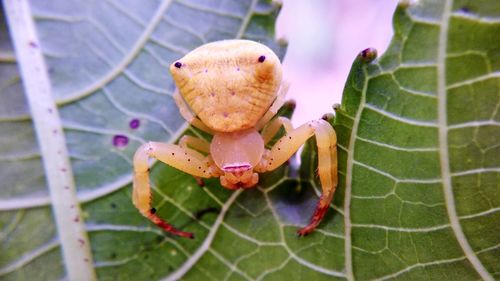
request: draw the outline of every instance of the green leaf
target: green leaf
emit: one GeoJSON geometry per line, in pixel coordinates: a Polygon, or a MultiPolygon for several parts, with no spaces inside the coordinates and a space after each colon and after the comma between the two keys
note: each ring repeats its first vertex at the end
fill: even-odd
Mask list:
{"type": "Polygon", "coordinates": [[[347,164],[340,171],[342,185],[345,189],[344,214],[345,240],[347,277],[359,279],[413,279],[488,280],[499,277],[500,185],[499,177],[500,101],[500,3],[495,1],[420,1],[415,5],[400,4],[394,15],[395,34],[387,52],[378,61],[368,62],[361,53],[354,63],[344,91],[342,104],[336,111],[335,126],[339,135],[340,161],[347,164]]]}
{"type": "MultiPolygon", "coordinates": [[[[63,127],[82,217],[77,223],[84,225],[90,244],[93,264],[85,265],[95,271],[99,280],[176,280],[266,279],[270,280],[393,279],[415,280],[428,279],[470,280],[499,278],[500,186],[499,174],[500,34],[500,4],[493,0],[471,1],[422,1],[400,4],[394,15],[395,36],[387,52],[379,59],[372,61],[369,50],[355,60],[333,123],[338,134],[340,183],[331,209],[316,231],[308,237],[298,239],[294,231],[308,222],[321,190],[316,175],[316,150],[311,139],[304,149],[299,170],[294,161],[271,173],[263,174],[256,189],[234,192],[221,188],[217,179],[207,180],[201,188],[192,177],[160,163],[152,166],[153,201],[160,215],[181,229],[195,233],[196,240],[168,236],[140,215],[131,203],[131,157],[140,143],[150,140],[173,142],[184,132],[186,127],[171,98],[174,85],[165,68],[174,60],[202,43],[225,38],[244,38],[262,41],[284,56],[284,48],[274,41],[274,22],[279,8],[268,1],[126,1],[73,2],[62,1],[32,1],[31,8],[53,93],[63,127]],[[125,136],[128,142],[124,147],[112,145],[116,136],[125,136]],[[129,123],[136,118],[141,124],[134,130],[129,123]]],[[[12,50],[3,22],[0,26],[0,194],[0,280],[56,280],[67,278],[72,256],[63,255],[62,245],[73,240],[60,237],[61,226],[57,226],[45,174],[40,149],[31,124],[46,120],[29,113],[12,50]]],[[[24,88],[34,91],[26,80],[24,88]]]]}

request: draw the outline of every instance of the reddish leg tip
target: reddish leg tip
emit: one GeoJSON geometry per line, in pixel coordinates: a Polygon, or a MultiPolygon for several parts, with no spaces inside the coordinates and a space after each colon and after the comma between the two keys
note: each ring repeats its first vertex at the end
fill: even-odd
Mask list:
{"type": "Polygon", "coordinates": [[[165,229],[167,228],[163,228],[165,231],[174,235],[186,238],[193,239],[194,239],[194,234],[190,232],[187,232],[181,231],[177,229],[172,227],[173,228],[165,229]]]}
{"type": "Polygon", "coordinates": [[[171,234],[187,238],[194,239],[194,234],[189,232],[185,232],[177,229],[163,220],[154,213],[150,212],[149,216],[148,216],[151,221],[161,228],[166,232],[171,233],[171,234]]]}
{"type": "Polygon", "coordinates": [[[302,228],[297,231],[297,235],[300,237],[304,237],[311,233],[314,229],[315,228],[311,228],[307,226],[307,227],[302,228]]]}
{"type": "Polygon", "coordinates": [[[194,234],[190,232],[176,231],[178,232],[169,232],[175,235],[177,235],[185,238],[194,239],[194,234]]]}
{"type": "Polygon", "coordinates": [[[299,237],[306,236],[315,230],[315,229],[319,224],[323,218],[329,208],[329,204],[330,200],[329,200],[325,203],[321,201],[319,202],[313,215],[309,224],[303,228],[297,231],[297,233],[299,237]]]}

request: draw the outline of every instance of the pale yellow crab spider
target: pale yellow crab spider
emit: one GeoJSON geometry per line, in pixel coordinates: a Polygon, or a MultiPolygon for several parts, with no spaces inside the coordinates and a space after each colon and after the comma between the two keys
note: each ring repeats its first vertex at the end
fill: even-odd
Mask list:
{"type": "Polygon", "coordinates": [[[210,142],[191,136],[182,137],[178,145],[154,142],[143,144],[134,155],[133,203],[143,215],[166,231],[176,235],[192,238],[192,233],[180,231],[159,217],[151,204],[148,158],[152,157],[182,171],[199,178],[219,177],[222,186],[229,189],[250,188],[255,186],[259,180],[258,174],[274,170],[288,160],[310,137],[315,136],[318,150],[318,172],[322,188],[322,195],[309,224],[297,232],[300,236],[306,235],[314,230],[324,216],[330,205],[337,185],[337,156],[335,131],[329,123],[321,119],[312,121],[294,129],[289,119],[275,116],[283,105],[288,86],[282,79],[282,71],[280,61],[271,49],[259,43],[245,40],[227,40],[206,44],[194,50],[170,66],[170,71],[178,88],[174,98],[182,116],[193,126],[214,136],[210,142]],[[266,149],[266,145],[277,133],[282,126],[286,132],[270,149],[266,149]]]}

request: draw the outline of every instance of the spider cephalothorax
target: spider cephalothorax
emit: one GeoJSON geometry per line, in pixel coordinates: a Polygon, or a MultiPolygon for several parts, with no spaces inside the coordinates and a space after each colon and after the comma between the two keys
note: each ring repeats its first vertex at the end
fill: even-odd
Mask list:
{"type": "Polygon", "coordinates": [[[171,65],[170,70],[178,89],[174,97],[182,115],[190,124],[214,136],[211,142],[190,136],[181,137],[179,145],[151,142],[142,145],[137,151],[134,157],[134,173],[133,202],[142,214],[168,232],[185,237],[193,237],[192,233],[177,230],[156,215],[155,209],[151,207],[151,192],[149,182],[148,158],[153,157],[173,167],[201,178],[219,177],[222,186],[229,189],[250,188],[258,183],[258,173],[272,171],[284,163],[312,136],[316,136],[318,151],[318,170],[323,192],[310,224],[298,231],[299,235],[306,235],[314,230],[325,214],[333,197],[337,182],[337,164],[336,135],[330,124],[323,120],[313,120],[294,130],[289,119],[282,117],[274,117],[283,104],[288,85],[282,81],[281,62],[270,48],[256,42],[244,40],[228,40],[210,43],[199,47],[171,65]],[[269,150],[264,146],[274,137],[283,125],[286,132],[269,150]]]}

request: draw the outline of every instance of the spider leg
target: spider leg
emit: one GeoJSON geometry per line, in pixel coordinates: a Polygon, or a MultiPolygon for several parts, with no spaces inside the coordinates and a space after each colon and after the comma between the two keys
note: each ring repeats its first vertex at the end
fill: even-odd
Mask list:
{"type": "Polygon", "coordinates": [[[321,221],[329,207],[333,197],[338,182],[337,167],[336,135],[334,130],[328,122],[321,120],[311,121],[289,132],[279,140],[263,158],[263,159],[255,169],[259,172],[264,172],[273,170],[279,167],[291,157],[310,137],[315,136],[318,150],[318,172],[322,188],[322,194],[309,224],[298,231],[298,235],[303,236],[312,232],[321,221]]]}
{"type": "MultiPolygon", "coordinates": [[[[203,139],[195,137],[188,135],[183,135],[179,141],[179,146],[183,148],[187,148],[190,147],[204,153],[209,154],[210,152],[210,143],[203,139]]],[[[198,185],[202,188],[205,184],[202,178],[197,176],[194,176],[198,185]]]]}
{"type": "Polygon", "coordinates": [[[176,235],[189,238],[193,238],[193,234],[191,233],[178,230],[158,216],[155,209],[151,207],[151,199],[152,195],[149,180],[149,168],[148,161],[149,157],[153,157],[175,168],[198,177],[206,178],[211,177],[217,172],[216,168],[212,163],[209,158],[194,150],[171,144],[154,142],[148,142],[140,147],[136,152],[133,159],[134,167],[133,190],[133,203],[141,214],[166,231],[176,235]]]}
{"type": "Polygon", "coordinates": [[[185,135],[180,138],[179,142],[179,146],[183,148],[187,148],[190,147],[197,150],[198,151],[208,154],[210,153],[210,143],[207,141],[203,139],[188,135],[185,135]]]}
{"type": "Polygon", "coordinates": [[[274,119],[261,131],[261,132],[264,142],[265,145],[269,143],[272,139],[278,132],[282,125],[287,133],[293,131],[293,126],[289,118],[283,117],[279,117],[274,119]]]}
{"type": "Polygon", "coordinates": [[[203,131],[213,135],[215,133],[207,126],[198,118],[192,113],[188,106],[179,93],[177,89],[173,95],[174,100],[183,118],[193,126],[203,131]]]}
{"type": "Polygon", "coordinates": [[[278,94],[272,105],[256,125],[255,128],[259,131],[274,117],[285,102],[285,98],[288,91],[290,85],[287,81],[283,81],[278,94]]]}

